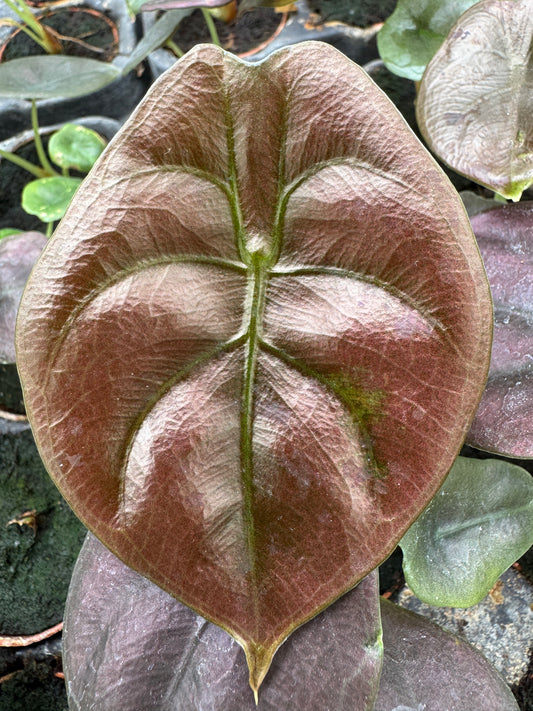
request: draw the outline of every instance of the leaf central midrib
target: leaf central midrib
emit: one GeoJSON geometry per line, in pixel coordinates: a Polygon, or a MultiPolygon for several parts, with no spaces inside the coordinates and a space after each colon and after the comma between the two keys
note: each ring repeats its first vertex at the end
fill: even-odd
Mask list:
{"type": "Polygon", "coordinates": [[[267,273],[264,264],[264,257],[258,254],[251,255],[248,283],[247,338],[245,355],[241,410],[241,465],[243,504],[243,515],[247,538],[247,545],[250,568],[250,579],[256,614],[258,602],[256,594],[258,589],[256,557],[256,538],[253,510],[254,488],[253,453],[254,397],[258,352],[260,348],[261,330],[266,298],[267,273]]]}

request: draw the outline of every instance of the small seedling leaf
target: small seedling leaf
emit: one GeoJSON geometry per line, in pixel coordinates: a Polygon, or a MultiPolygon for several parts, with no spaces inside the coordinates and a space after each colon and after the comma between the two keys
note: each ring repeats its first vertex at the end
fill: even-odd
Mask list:
{"type": "Polygon", "coordinates": [[[50,157],[56,165],[68,169],[75,169],[81,172],[88,172],[92,167],[106,146],[106,141],[97,133],[91,129],[80,125],[67,124],[51,136],[48,146],[48,150],[50,157]]]}
{"type": "Polygon", "coordinates": [[[19,234],[23,232],[23,231],[16,228],[8,227],[0,229],[0,239],[2,239],[5,237],[15,234],[19,234]]]}
{"type": "Polygon", "coordinates": [[[39,178],[25,185],[22,194],[22,207],[27,213],[38,216],[45,223],[54,222],[62,218],[82,180],[77,178],[58,176],[39,178]]]}

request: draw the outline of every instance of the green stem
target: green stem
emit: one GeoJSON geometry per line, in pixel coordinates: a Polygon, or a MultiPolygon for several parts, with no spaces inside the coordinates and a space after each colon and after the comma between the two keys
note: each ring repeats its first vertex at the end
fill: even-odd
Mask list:
{"type": "Polygon", "coordinates": [[[221,47],[220,41],[213,17],[207,9],[201,7],[201,9],[211,37],[213,43],[219,47],[221,47]]]}
{"type": "Polygon", "coordinates": [[[13,153],[0,149],[0,157],[5,159],[15,164],[20,167],[29,172],[37,178],[48,177],[48,174],[41,168],[20,157],[13,153]]]}
{"type": "Polygon", "coordinates": [[[36,104],[35,100],[32,100],[31,117],[32,127],[34,134],[34,141],[36,150],[43,169],[44,169],[46,176],[54,176],[59,175],[53,168],[46,155],[42,141],[39,133],[39,129],[36,104]]]}
{"type": "Polygon", "coordinates": [[[54,228],[54,223],[52,222],[48,222],[46,228],[46,232],[45,234],[47,238],[50,238],[52,236],[54,228]]]}
{"type": "Polygon", "coordinates": [[[169,48],[178,58],[181,58],[185,54],[183,50],[173,41],[169,39],[169,40],[166,41],[165,46],[169,48]]]}
{"type": "Polygon", "coordinates": [[[46,31],[40,22],[35,17],[31,10],[26,5],[23,1],[15,2],[12,0],[5,0],[5,2],[20,18],[28,26],[19,25],[20,29],[24,32],[34,41],[38,44],[49,54],[53,54],[57,53],[58,49],[50,40],[46,31]]]}

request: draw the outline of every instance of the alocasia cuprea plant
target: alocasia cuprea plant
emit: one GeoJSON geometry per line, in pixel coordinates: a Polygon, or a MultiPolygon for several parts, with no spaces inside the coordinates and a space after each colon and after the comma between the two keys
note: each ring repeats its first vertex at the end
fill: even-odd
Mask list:
{"type": "Polygon", "coordinates": [[[487,281],[471,229],[457,194],[386,98],[356,65],[322,43],[305,43],[277,53],[259,66],[249,65],[212,46],[196,47],[155,85],[88,177],[29,279],[18,319],[18,361],[30,421],[46,466],[79,516],[120,558],[210,620],[229,631],[246,651],[252,688],[257,692],[278,646],[296,627],[317,614],[374,569],[389,553],[437,490],[460,448],[482,392],[490,357],[492,307],[487,281]]]}

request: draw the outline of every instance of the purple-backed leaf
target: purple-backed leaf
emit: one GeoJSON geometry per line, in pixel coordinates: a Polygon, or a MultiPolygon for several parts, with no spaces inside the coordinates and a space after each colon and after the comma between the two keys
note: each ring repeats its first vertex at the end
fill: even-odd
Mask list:
{"type": "Polygon", "coordinates": [[[508,198],[518,201],[523,190],[533,183],[533,56],[531,49],[533,38],[533,10],[531,0],[481,0],[461,16],[425,70],[417,99],[417,118],[421,131],[432,150],[454,170],[508,198]]]}
{"type": "Polygon", "coordinates": [[[30,273],[42,250],[47,241],[44,234],[37,232],[12,233],[0,240],[0,363],[14,363],[16,358],[15,351],[15,325],[17,313],[22,293],[30,273]]]}
{"type": "Polygon", "coordinates": [[[374,711],[519,711],[518,705],[508,686],[495,670],[478,651],[462,639],[444,630],[422,616],[382,599],[381,606],[384,652],[383,667],[378,696],[374,711]]]}
{"type": "Polygon", "coordinates": [[[278,52],[259,65],[248,64],[211,45],[197,46],[159,80],[92,170],[33,273],[23,299],[18,332],[19,365],[30,419],[46,466],[79,516],[119,557],[204,616],[228,630],[247,651],[253,688],[258,688],[277,647],[290,632],[348,590],[386,557],[438,488],[459,450],[482,391],[489,361],[492,307],[486,278],[469,223],[456,193],[389,101],[361,69],[325,43],[304,43],[278,52]]]}
{"type": "Polygon", "coordinates": [[[64,638],[64,660],[70,708],[74,711],[198,711],[278,711],[285,709],[312,711],[331,709],[338,711],[371,711],[377,694],[382,655],[381,632],[377,573],[373,573],[324,612],[297,630],[280,648],[274,658],[270,672],[262,686],[257,707],[248,684],[248,671],[242,649],[225,631],[207,621],[122,563],[95,538],[88,534],[74,571],[66,607],[64,638]]]}
{"type": "Polygon", "coordinates": [[[467,439],[472,446],[513,457],[524,458],[533,457],[533,202],[524,202],[516,205],[506,205],[474,216],[471,221],[484,261],[494,301],[494,336],[491,363],[487,385],[467,439]]]}

